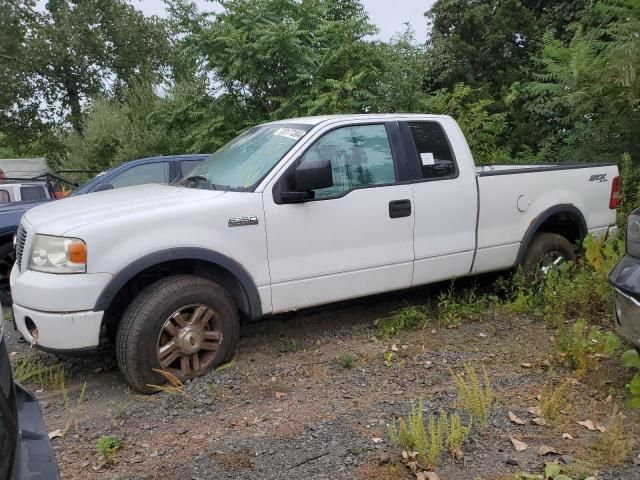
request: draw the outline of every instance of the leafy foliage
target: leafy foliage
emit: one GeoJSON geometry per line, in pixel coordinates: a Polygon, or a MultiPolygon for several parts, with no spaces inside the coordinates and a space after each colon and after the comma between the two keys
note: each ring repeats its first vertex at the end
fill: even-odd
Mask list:
{"type": "Polygon", "coordinates": [[[103,457],[105,463],[109,464],[115,462],[116,451],[124,447],[124,443],[121,438],[115,435],[102,435],[97,441],[97,450],[99,454],[103,457]]]}
{"type": "Polygon", "coordinates": [[[489,295],[479,295],[474,288],[464,290],[461,294],[457,294],[452,283],[448,290],[443,292],[438,295],[437,311],[437,318],[439,326],[445,326],[451,328],[457,326],[465,319],[476,320],[487,310],[494,300],[493,296],[489,295]]]}
{"type": "MultiPolygon", "coordinates": [[[[452,115],[461,124],[477,163],[592,161],[624,159],[622,163],[636,180],[640,151],[636,136],[640,123],[638,104],[640,97],[640,5],[634,0],[565,0],[561,2],[510,0],[437,0],[426,15],[432,32],[426,45],[418,45],[409,26],[386,43],[374,39],[375,30],[360,0],[224,0],[218,14],[202,14],[193,0],[166,0],[167,18],[146,17],[126,0],[54,0],[37,10],[33,1],[0,0],[0,140],[2,156],[45,155],[54,167],[101,169],[142,155],[213,152],[239,132],[256,123],[293,116],[337,113],[424,112],[452,115]]],[[[623,184],[623,213],[635,204],[630,200],[634,182],[623,184]]]]}
{"type": "Polygon", "coordinates": [[[632,396],[632,398],[628,404],[633,408],[640,408],[640,355],[636,349],[631,349],[624,352],[621,359],[624,366],[635,369],[636,373],[627,385],[627,388],[632,396]]]}
{"type": "Polygon", "coordinates": [[[564,323],[561,323],[556,336],[555,343],[556,350],[564,354],[566,360],[573,369],[585,372],[597,365],[597,355],[613,355],[620,347],[620,341],[616,335],[610,331],[603,332],[596,326],[587,327],[587,322],[583,319],[579,319],[569,330],[564,323]]]}
{"type": "Polygon", "coordinates": [[[387,338],[401,331],[410,329],[425,325],[428,319],[426,307],[412,305],[403,308],[392,313],[390,317],[379,319],[374,322],[379,336],[383,338],[387,338]]]}

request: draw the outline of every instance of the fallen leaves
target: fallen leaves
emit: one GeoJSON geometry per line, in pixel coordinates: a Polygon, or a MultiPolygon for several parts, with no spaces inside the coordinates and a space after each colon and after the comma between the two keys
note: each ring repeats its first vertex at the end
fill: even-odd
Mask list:
{"type": "Polygon", "coordinates": [[[286,393],[280,392],[275,392],[275,396],[277,400],[281,399],[286,396],[286,393]]]}
{"type": "Polygon", "coordinates": [[[540,406],[539,405],[537,406],[531,407],[526,410],[535,417],[542,417],[542,410],[540,406]]]}
{"type": "Polygon", "coordinates": [[[563,433],[562,436],[563,439],[567,439],[572,440],[574,437],[569,433],[563,433]]]}
{"type": "Polygon", "coordinates": [[[514,423],[521,425],[525,425],[526,423],[525,421],[520,418],[511,411],[508,411],[508,415],[510,420],[514,423]]]}
{"type": "Polygon", "coordinates": [[[48,437],[50,440],[58,437],[62,437],[63,435],[62,431],[59,429],[53,431],[48,434],[48,437]]]}
{"type": "Polygon", "coordinates": [[[532,419],[532,423],[533,423],[540,426],[545,426],[547,422],[546,421],[544,418],[540,417],[535,417],[537,418],[532,419]]]}
{"type": "Polygon", "coordinates": [[[372,437],[372,442],[376,444],[382,443],[383,439],[378,437],[374,437],[373,439],[372,437]]]}
{"type": "Polygon", "coordinates": [[[424,471],[422,472],[417,472],[415,473],[416,477],[416,480],[440,480],[440,478],[435,472],[429,471],[424,471]]]}
{"type": "Polygon", "coordinates": [[[592,431],[595,431],[596,429],[594,422],[588,419],[587,420],[581,421],[577,421],[576,423],[592,431]]]}
{"type": "Polygon", "coordinates": [[[519,452],[524,451],[528,449],[528,444],[515,438],[512,436],[510,439],[513,445],[515,450],[519,452]]]}
{"type": "Polygon", "coordinates": [[[553,446],[543,445],[539,448],[538,453],[540,456],[544,456],[550,454],[558,454],[558,452],[553,446]]]}
{"type": "Polygon", "coordinates": [[[532,368],[533,366],[533,364],[525,362],[523,363],[521,363],[520,366],[524,368],[532,368]]]}

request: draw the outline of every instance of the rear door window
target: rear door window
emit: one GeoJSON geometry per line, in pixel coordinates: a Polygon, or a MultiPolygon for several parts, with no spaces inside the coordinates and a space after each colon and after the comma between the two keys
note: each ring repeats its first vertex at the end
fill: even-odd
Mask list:
{"type": "Polygon", "coordinates": [[[20,188],[21,198],[22,201],[32,201],[45,200],[48,198],[44,187],[40,186],[24,186],[20,188]]]}
{"type": "Polygon", "coordinates": [[[423,179],[442,179],[455,178],[458,173],[458,168],[446,135],[441,125],[436,122],[408,122],[408,125],[416,152],[420,167],[423,179]]]}
{"type": "Polygon", "coordinates": [[[8,191],[3,189],[0,189],[0,204],[3,204],[10,203],[10,195],[8,191]]]}

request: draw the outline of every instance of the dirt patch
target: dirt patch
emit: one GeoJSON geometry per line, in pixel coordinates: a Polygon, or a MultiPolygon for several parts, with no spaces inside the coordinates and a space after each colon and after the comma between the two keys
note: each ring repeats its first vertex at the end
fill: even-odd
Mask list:
{"type": "MultiPolygon", "coordinates": [[[[601,435],[575,423],[587,418],[604,425],[616,409],[624,412],[626,425],[640,446],[639,413],[625,410],[623,387],[627,373],[613,361],[603,360],[600,370],[573,383],[571,406],[554,425],[536,426],[528,409],[540,403],[536,398],[547,383],[568,377],[569,370],[543,366],[552,346],[544,324],[527,318],[505,318],[494,316],[450,330],[433,327],[402,333],[384,342],[376,337],[372,322],[410,301],[424,301],[427,289],[371,298],[311,313],[283,316],[244,326],[233,367],[186,384],[184,394],[160,393],[149,398],[131,393],[115,366],[112,349],[104,348],[90,358],[61,359],[38,352],[32,353],[45,363],[64,363],[67,400],[58,392],[38,391],[49,431],[69,426],[65,436],[53,440],[63,478],[176,479],[234,478],[241,479],[295,479],[302,478],[359,479],[411,478],[396,448],[388,443],[388,425],[398,416],[407,415],[413,403],[422,399],[425,414],[456,410],[456,395],[449,370],[459,371],[466,362],[486,367],[498,400],[485,433],[473,433],[463,446],[464,459],[456,462],[444,454],[437,469],[441,479],[512,479],[517,471],[541,472],[546,461],[559,461],[569,466],[583,466],[600,479],[640,479],[638,446],[623,466],[605,467],[595,459],[593,447],[601,435]],[[117,464],[101,468],[95,442],[104,433],[122,437],[125,447],[116,453],[117,464]],[[529,444],[529,450],[516,453],[509,437],[514,436],[529,444]],[[559,453],[541,457],[537,452],[541,445],[552,445],[559,453]],[[507,417],[508,410],[525,420],[525,425],[514,424],[507,417]],[[350,369],[342,366],[339,358],[346,354],[354,359],[350,369]],[[394,344],[397,351],[390,362],[385,356],[394,344]],[[86,380],[85,400],[80,401],[79,394],[86,380]],[[381,463],[381,454],[388,454],[388,462],[381,463]],[[561,438],[567,432],[573,439],[561,438]]],[[[11,349],[24,356],[31,353],[10,339],[11,349]]]]}

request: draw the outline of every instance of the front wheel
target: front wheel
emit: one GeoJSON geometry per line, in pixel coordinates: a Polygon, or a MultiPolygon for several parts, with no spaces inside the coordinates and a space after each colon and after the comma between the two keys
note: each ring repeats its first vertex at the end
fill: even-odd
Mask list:
{"type": "Polygon", "coordinates": [[[552,233],[539,233],[534,237],[529,246],[522,264],[522,267],[526,275],[534,280],[543,280],[548,275],[549,271],[565,263],[576,260],[575,252],[570,242],[564,237],[560,235],[552,233]]]}
{"type": "Polygon", "coordinates": [[[158,390],[151,385],[162,385],[168,378],[157,371],[165,371],[183,381],[201,376],[232,358],[239,333],[239,318],[236,306],[228,293],[214,282],[192,275],[177,275],[160,280],[143,290],[130,304],[122,317],[116,336],[116,354],[119,366],[128,383],[136,390],[142,393],[153,393],[158,390]]]}

